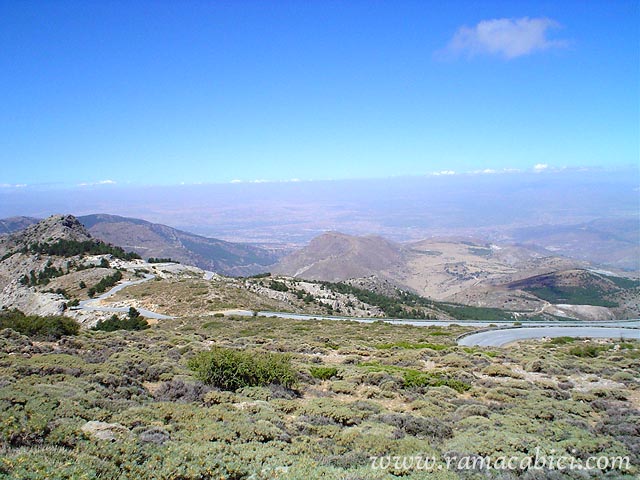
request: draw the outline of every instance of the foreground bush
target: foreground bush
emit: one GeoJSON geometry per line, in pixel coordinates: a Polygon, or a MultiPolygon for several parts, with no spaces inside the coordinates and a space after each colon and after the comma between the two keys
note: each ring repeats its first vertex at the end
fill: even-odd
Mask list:
{"type": "Polygon", "coordinates": [[[9,328],[26,336],[47,339],[58,339],[66,335],[76,335],[79,331],[79,326],[77,322],[72,319],[61,316],[38,316],[34,315],[28,316],[18,310],[12,310],[0,313],[0,329],[9,328]]]}
{"type": "Polygon", "coordinates": [[[295,385],[297,375],[291,365],[290,355],[283,354],[267,353],[251,351],[242,351],[226,348],[215,347],[211,350],[199,353],[189,361],[188,365],[195,373],[197,378],[207,384],[226,390],[234,391],[240,388],[276,384],[289,388],[295,385]]]}
{"type": "Polygon", "coordinates": [[[338,375],[338,369],[335,367],[330,367],[320,366],[318,367],[311,367],[310,372],[311,376],[317,379],[323,380],[327,380],[338,375]]]}

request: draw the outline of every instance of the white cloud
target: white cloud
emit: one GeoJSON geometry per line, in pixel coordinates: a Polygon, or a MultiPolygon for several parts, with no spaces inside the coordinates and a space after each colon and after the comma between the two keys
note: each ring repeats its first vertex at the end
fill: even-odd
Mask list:
{"type": "Polygon", "coordinates": [[[532,18],[525,17],[514,19],[505,18],[485,20],[472,27],[463,26],[458,29],[444,51],[439,53],[448,56],[455,56],[495,55],[507,59],[511,59],[531,54],[535,52],[549,49],[565,47],[569,43],[565,40],[551,40],[547,37],[549,30],[561,27],[556,21],[546,18],[532,18]]]}
{"type": "Polygon", "coordinates": [[[234,179],[229,182],[233,184],[246,183],[262,184],[260,183],[290,183],[301,182],[302,180],[298,178],[294,178],[287,180],[272,180],[260,179],[248,180],[234,179]]]}
{"type": "Polygon", "coordinates": [[[548,169],[550,165],[546,164],[539,163],[539,164],[534,165],[533,170],[536,172],[541,172],[548,169]]]}
{"type": "Polygon", "coordinates": [[[429,175],[435,176],[450,175],[455,175],[456,173],[455,171],[451,170],[440,170],[442,171],[431,172],[429,175]]]}
{"type": "Polygon", "coordinates": [[[521,170],[513,168],[493,169],[489,168],[485,168],[485,169],[470,171],[466,173],[473,174],[484,174],[488,175],[493,174],[502,174],[515,173],[519,173],[521,170]]]}
{"type": "Polygon", "coordinates": [[[23,188],[27,186],[27,184],[16,184],[2,183],[1,185],[0,183],[0,188],[23,188]]]}
{"type": "Polygon", "coordinates": [[[115,185],[116,183],[115,181],[108,179],[106,180],[102,180],[95,182],[83,182],[78,184],[78,186],[87,186],[108,185],[115,185]]]}

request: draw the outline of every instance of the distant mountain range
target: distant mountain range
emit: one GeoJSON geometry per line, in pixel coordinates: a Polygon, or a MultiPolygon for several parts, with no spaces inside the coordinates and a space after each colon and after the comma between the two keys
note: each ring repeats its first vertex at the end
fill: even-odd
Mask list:
{"type": "Polygon", "coordinates": [[[31,225],[39,222],[39,219],[31,217],[17,216],[4,219],[0,219],[0,234],[7,234],[19,231],[24,229],[31,225]]]}
{"type": "Polygon", "coordinates": [[[636,216],[603,218],[583,223],[571,225],[545,225],[513,229],[503,239],[512,242],[542,246],[553,253],[621,269],[635,271],[640,271],[640,217],[636,216]]]}
{"type": "MultiPolygon", "coordinates": [[[[188,233],[165,225],[152,223],[144,220],[105,214],[95,214],[77,217],[79,221],[85,226],[92,237],[119,246],[128,251],[133,251],[145,258],[168,258],[185,264],[192,265],[226,275],[238,276],[249,275],[267,271],[269,266],[277,262],[281,255],[279,252],[260,247],[241,243],[235,243],[188,233]]],[[[40,220],[29,217],[13,217],[0,221],[0,233],[10,233],[19,231],[40,220]]]]}
{"type": "Polygon", "coordinates": [[[584,261],[560,256],[535,245],[498,245],[468,238],[436,238],[417,242],[400,244],[375,236],[359,237],[332,232],[314,238],[308,246],[287,256],[271,269],[272,273],[304,279],[337,282],[348,282],[376,290],[375,283],[389,283],[422,296],[440,301],[520,312],[537,312],[562,317],[578,317],[587,319],[626,318],[637,314],[638,280],[622,277],[622,273],[605,272],[584,261]]]}
{"type": "Polygon", "coordinates": [[[144,220],[105,214],[95,214],[78,217],[79,221],[86,227],[93,237],[103,240],[139,254],[144,258],[170,258],[180,262],[227,275],[237,276],[248,275],[268,271],[268,267],[280,259],[277,253],[260,247],[239,243],[234,243],[193,234],[164,225],[152,223],[144,220]]]}
{"type": "Polygon", "coordinates": [[[315,238],[308,246],[285,257],[272,269],[273,273],[308,279],[330,281],[343,281],[355,278],[374,276],[392,281],[396,285],[407,288],[430,298],[444,299],[475,285],[490,283],[504,283],[535,274],[587,265],[583,262],[557,256],[539,247],[499,246],[476,240],[461,238],[439,238],[400,244],[375,236],[362,237],[330,232],[315,238]]]}
{"type": "Polygon", "coordinates": [[[561,256],[537,246],[498,244],[465,237],[432,238],[418,242],[397,243],[379,236],[355,236],[331,231],[315,238],[305,247],[279,259],[277,254],[259,247],[203,237],[142,220],[103,214],[95,214],[77,218],[71,215],[57,215],[33,224],[36,220],[26,217],[3,220],[1,224],[13,233],[0,235],[0,285],[7,305],[19,305],[23,309],[55,309],[61,306],[45,294],[15,283],[26,275],[58,277],[67,261],[46,249],[60,240],[75,242],[101,245],[100,253],[117,255],[108,244],[136,253],[143,257],[168,258],[228,275],[247,275],[269,271],[274,275],[326,282],[346,282],[352,286],[392,296],[398,292],[412,292],[436,302],[438,312],[467,307],[489,309],[497,318],[504,312],[515,318],[574,318],[593,319],[634,318],[640,313],[640,282],[636,276],[604,270],[584,261],[561,256]],[[48,266],[52,259],[55,270],[48,266]]]}

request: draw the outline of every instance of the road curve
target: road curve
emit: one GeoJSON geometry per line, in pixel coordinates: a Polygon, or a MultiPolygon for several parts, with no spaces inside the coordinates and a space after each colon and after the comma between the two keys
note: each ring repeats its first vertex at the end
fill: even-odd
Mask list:
{"type": "Polygon", "coordinates": [[[543,327],[530,327],[495,329],[478,332],[463,336],[458,339],[458,344],[464,346],[476,346],[499,347],[506,345],[513,342],[530,339],[563,337],[565,336],[579,338],[602,338],[631,339],[640,340],[640,328],[605,327],[591,326],[572,327],[570,326],[561,327],[553,326],[547,326],[543,327]]]}
{"type": "MultiPolygon", "coordinates": [[[[607,327],[640,328],[640,319],[619,320],[587,321],[576,320],[568,321],[526,321],[503,320],[499,321],[479,320],[438,320],[404,319],[376,317],[352,317],[317,314],[304,314],[284,312],[264,311],[259,311],[256,316],[267,317],[274,317],[298,320],[320,320],[353,321],[361,323],[371,323],[380,321],[396,325],[427,326],[446,326],[453,325],[477,327],[503,326],[508,327],[523,325],[528,327],[569,326],[575,327],[596,326],[607,327]]],[[[236,309],[230,309],[212,313],[222,313],[226,315],[247,316],[253,316],[254,312],[250,310],[236,309]]]]}
{"type": "MultiPolygon", "coordinates": [[[[98,305],[100,301],[112,296],[119,291],[129,286],[143,283],[155,278],[155,275],[146,273],[143,279],[135,281],[125,281],[113,287],[113,288],[99,296],[91,299],[80,301],[78,306],[73,308],[74,310],[97,311],[103,312],[126,313],[129,311],[129,307],[107,307],[98,305]]],[[[144,309],[138,308],[137,309],[143,317],[162,320],[163,319],[172,319],[174,317],[161,314],[144,309]]]]}

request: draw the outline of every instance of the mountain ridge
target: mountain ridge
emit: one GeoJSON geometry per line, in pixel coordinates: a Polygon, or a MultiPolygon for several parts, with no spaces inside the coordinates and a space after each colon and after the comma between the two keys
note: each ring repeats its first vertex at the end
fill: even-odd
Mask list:
{"type": "Polygon", "coordinates": [[[145,220],[108,214],[93,214],[78,217],[94,237],[136,252],[145,258],[170,258],[176,261],[227,275],[236,276],[250,275],[267,271],[269,266],[275,263],[279,258],[277,254],[266,249],[248,244],[237,243],[201,236],[170,227],[166,225],[149,222],[145,220]]]}

